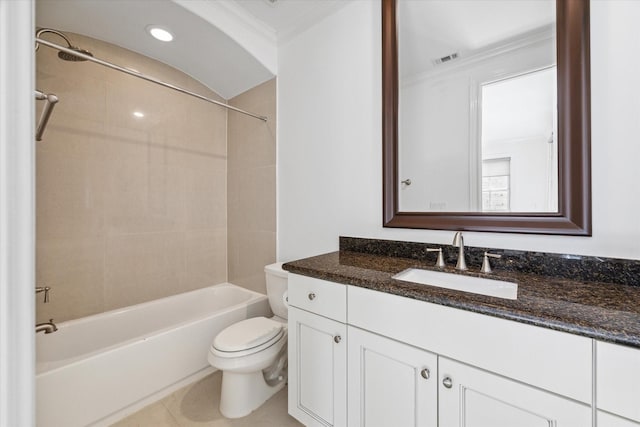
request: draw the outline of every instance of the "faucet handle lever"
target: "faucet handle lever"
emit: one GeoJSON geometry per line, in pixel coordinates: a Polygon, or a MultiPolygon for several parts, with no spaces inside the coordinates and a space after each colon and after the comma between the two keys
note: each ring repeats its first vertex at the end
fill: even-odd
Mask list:
{"type": "Polygon", "coordinates": [[[438,252],[437,260],[435,266],[439,268],[443,268],[445,267],[445,263],[443,257],[442,248],[427,248],[426,251],[429,252],[438,252]]]}
{"type": "Polygon", "coordinates": [[[36,294],[43,292],[45,293],[44,298],[44,303],[48,303],[50,300],[49,295],[49,291],[52,289],[48,286],[44,286],[46,287],[36,287],[35,290],[36,294]]]}
{"type": "Polygon", "coordinates": [[[490,264],[489,257],[498,259],[502,257],[502,255],[497,254],[493,254],[485,251],[482,265],[481,270],[482,273],[491,273],[492,269],[490,264]]]}

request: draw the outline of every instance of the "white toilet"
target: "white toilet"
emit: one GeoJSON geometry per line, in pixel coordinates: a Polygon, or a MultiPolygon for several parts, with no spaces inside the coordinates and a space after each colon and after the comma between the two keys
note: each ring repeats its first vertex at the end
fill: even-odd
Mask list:
{"type": "Polygon", "coordinates": [[[208,360],[212,366],[223,371],[220,404],[220,411],[226,418],[239,418],[247,415],[260,406],[274,394],[283,388],[287,379],[287,272],[282,269],[282,262],[265,266],[267,294],[271,308],[274,314],[273,318],[259,317],[247,319],[234,324],[221,331],[214,339],[209,351],[208,360]]]}

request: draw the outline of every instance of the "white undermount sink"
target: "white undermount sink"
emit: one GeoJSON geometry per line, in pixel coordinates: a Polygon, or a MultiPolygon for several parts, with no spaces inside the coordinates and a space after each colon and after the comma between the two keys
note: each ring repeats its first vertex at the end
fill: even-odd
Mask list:
{"type": "Polygon", "coordinates": [[[414,268],[410,268],[399,273],[392,277],[394,279],[455,290],[513,300],[517,299],[517,283],[478,277],[428,270],[414,268]]]}

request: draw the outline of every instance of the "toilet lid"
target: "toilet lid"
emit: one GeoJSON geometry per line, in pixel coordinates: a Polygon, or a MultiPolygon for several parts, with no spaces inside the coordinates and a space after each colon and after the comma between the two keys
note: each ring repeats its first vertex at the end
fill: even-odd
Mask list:
{"type": "Polygon", "coordinates": [[[216,350],[227,352],[235,352],[250,349],[261,345],[280,335],[284,324],[264,317],[257,317],[244,320],[228,327],[218,334],[214,339],[213,346],[216,350]]]}

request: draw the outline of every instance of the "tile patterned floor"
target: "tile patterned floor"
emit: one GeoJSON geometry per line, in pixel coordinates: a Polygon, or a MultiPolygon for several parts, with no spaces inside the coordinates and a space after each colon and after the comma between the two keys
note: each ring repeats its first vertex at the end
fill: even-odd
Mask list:
{"type": "Polygon", "coordinates": [[[220,414],[218,406],[222,373],[219,371],[199,381],[177,391],[165,398],[148,406],[111,426],[114,427],[236,427],[299,427],[303,425],[287,414],[287,388],[282,390],[270,399],[266,403],[246,417],[231,420],[225,418],[220,414]]]}

